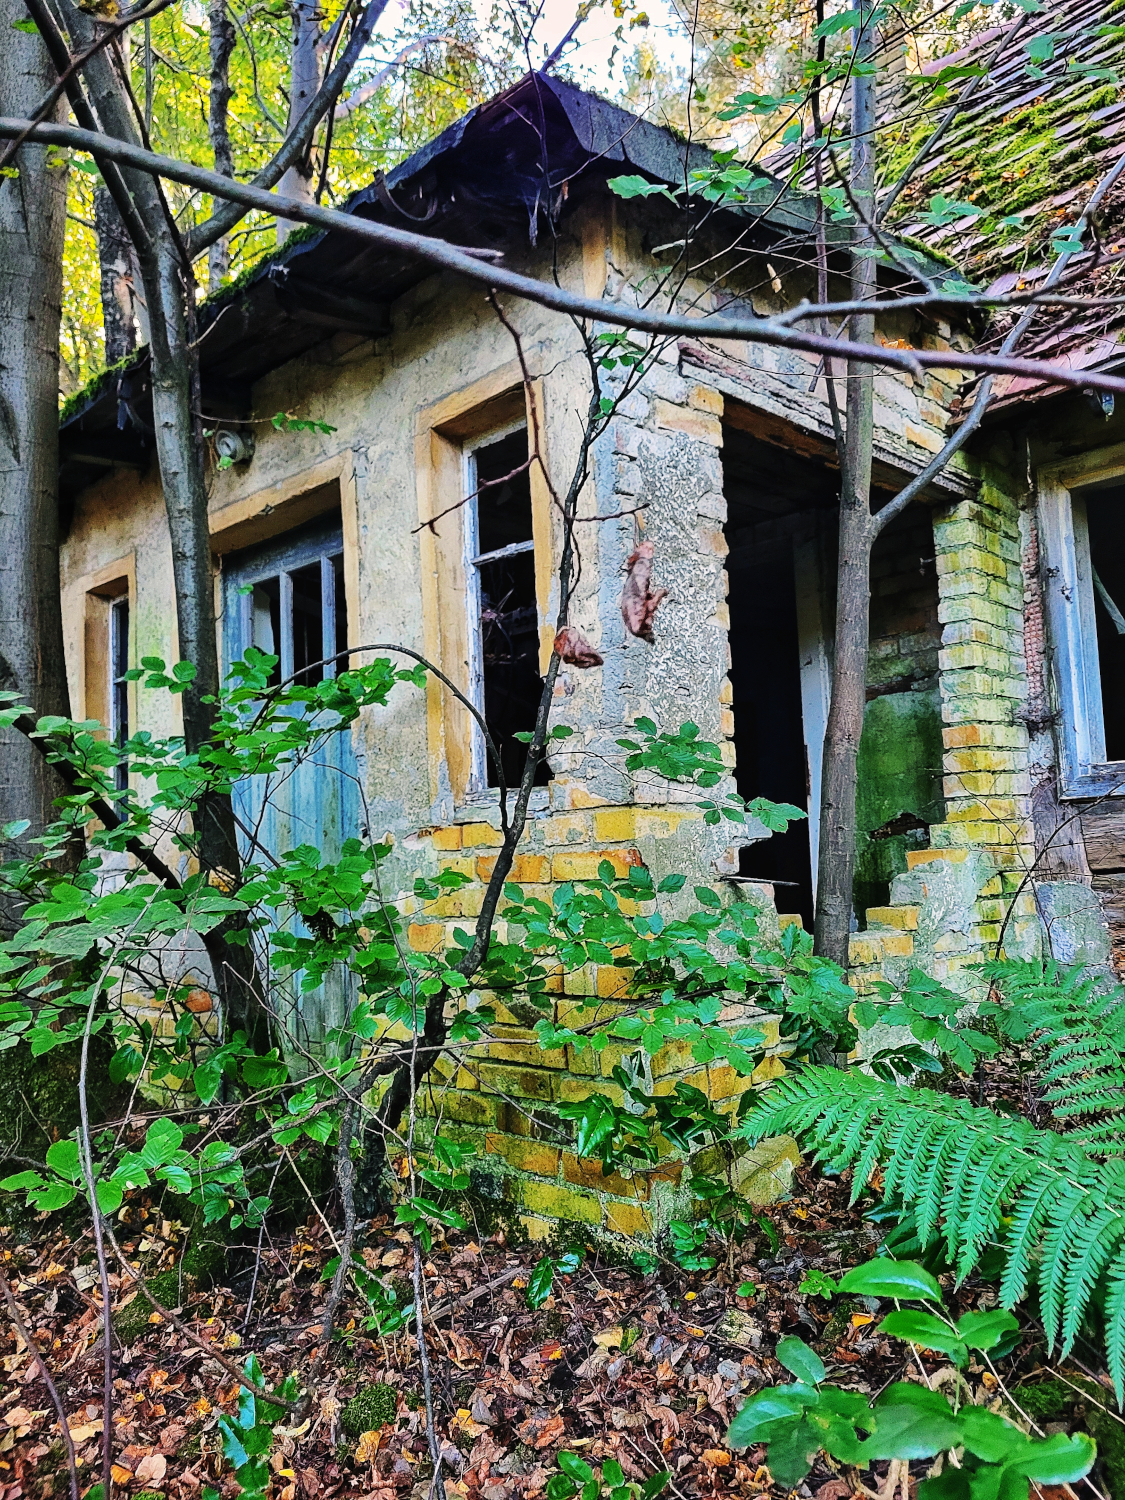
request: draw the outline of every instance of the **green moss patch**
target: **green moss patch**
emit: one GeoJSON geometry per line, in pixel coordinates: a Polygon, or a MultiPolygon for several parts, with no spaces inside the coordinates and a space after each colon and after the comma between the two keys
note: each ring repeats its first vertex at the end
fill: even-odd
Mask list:
{"type": "Polygon", "coordinates": [[[393,1422],[397,1412],[397,1393],[392,1386],[380,1382],[367,1387],[361,1391],[348,1402],[341,1414],[341,1427],[348,1436],[357,1439],[365,1432],[372,1431],[393,1422]]]}

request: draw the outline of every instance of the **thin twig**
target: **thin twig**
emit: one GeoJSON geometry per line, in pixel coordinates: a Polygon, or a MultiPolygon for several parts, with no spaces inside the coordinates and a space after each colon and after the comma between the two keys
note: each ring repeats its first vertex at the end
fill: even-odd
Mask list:
{"type": "Polygon", "coordinates": [[[2,1270],[0,1270],[0,1287],[8,1306],[14,1325],[35,1362],[56,1411],[67,1455],[71,1500],[79,1500],[79,1484],[74,1443],[70,1433],[67,1414],[49,1370],[34,1340],[21,1315],[11,1287],[2,1270]]]}

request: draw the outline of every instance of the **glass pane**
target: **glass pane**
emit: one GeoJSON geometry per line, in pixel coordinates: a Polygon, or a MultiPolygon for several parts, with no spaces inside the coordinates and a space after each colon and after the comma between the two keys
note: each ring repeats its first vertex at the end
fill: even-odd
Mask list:
{"type": "Polygon", "coordinates": [[[1105,732],[1106,756],[1109,761],[1125,761],[1125,489],[1116,488],[1089,494],[1086,501],[1091,561],[1095,577],[1094,601],[1105,732]]]}
{"type": "MultiPolygon", "coordinates": [[[[129,668],[129,604],[127,598],[114,601],[111,607],[111,731],[113,742],[119,746],[129,739],[128,705],[128,684],[124,677],[129,668]]],[[[114,775],[116,790],[124,790],[127,785],[127,768],[125,764],[115,766],[114,775]]]]}
{"type": "Polygon", "coordinates": [[[278,658],[269,678],[269,686],[280,684],[280,641],[281,637],[280,618],[280,579],[272,578],[255,584],[251,598],[251,644],[263,652],[278,658]]]}
{"type": "Polygon", "coordinates": [[[332,559],[335,578],[334,596],[335,608],[335,644],[338,653],[336,659],[336,671],[341,672],[349,670],[349,659],[347,655],[340,652],[340,648],[348,644],[348,625],[343,563],[343,555],[338,555],[332,559]]]}
{"type": "MultiPolygon", "coordinates": [[[[515,785],[522,771],[527,747],[512,735],[533,730],[542,686],[538,668],[538,615],[535,595],[534,554],[524,553],[481,565],[481,625],[485,720],[499,749],[507,786],[515,785]]],[[[544,764],[539,765],[536,782],[543,785],[550,777],[544,764]]],[[[490,757],[489,784],[498,785],[497,770],[490,757]]]]}
{"type": "Polygon", "coordinates": [[[323,679],[323,615],[321,569],[319,560],[291,573],[293,605],[293,669],[296,681],[305,686],[315,685],[323,679]]]}
{"type": "Polygon", "coordinates": [[[520,473],[512,474],[522,465],[526,465],[528,454],[526,429],[520,429],[504,438],[475,450],[479,556],[513,544],[532,540],[532,517],[529,472],[525,466],[520,473]]]}

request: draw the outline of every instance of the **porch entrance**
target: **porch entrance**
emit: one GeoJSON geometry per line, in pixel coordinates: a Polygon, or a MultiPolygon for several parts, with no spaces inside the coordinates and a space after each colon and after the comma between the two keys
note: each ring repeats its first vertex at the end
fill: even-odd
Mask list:
{"type": "Polygon", "coordinates": [[[733,701],[736,788],[745,800],[760,796],[801,807],[809,817],[740,850],[740,875],[775,883],[778,911],[799,913],[808,931],[813,923],[821,754],[830,696],[831,626],[834,593],[838,476],[825,460],[767,440],[748,428],[760,425],[760,416],[728,403],[723,452],[730,623],[730,673],[733,701]]]}

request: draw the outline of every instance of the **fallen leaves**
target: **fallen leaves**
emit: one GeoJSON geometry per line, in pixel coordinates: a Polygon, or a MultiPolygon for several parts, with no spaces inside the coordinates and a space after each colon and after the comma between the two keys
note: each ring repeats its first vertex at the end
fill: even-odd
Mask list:
{"type": "Polygon", "coordinates": [[[361,1464],[373,1463],[379,1450],[382,1439],[382,1429],[374,1429],[363,1433],[358,1440],[354,1455],[357,1462],[361,1464]]]}

